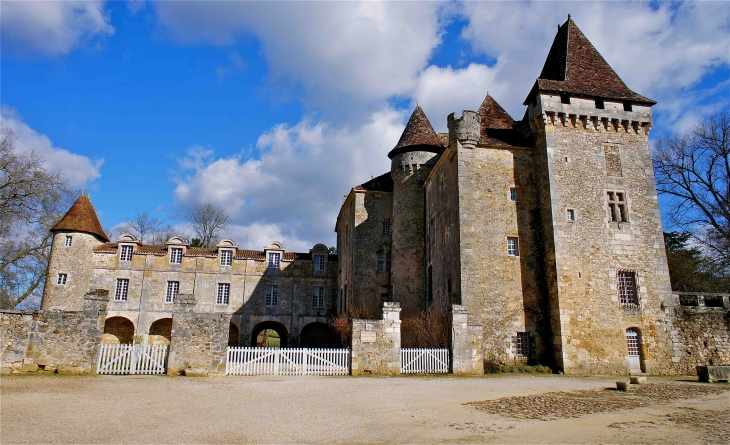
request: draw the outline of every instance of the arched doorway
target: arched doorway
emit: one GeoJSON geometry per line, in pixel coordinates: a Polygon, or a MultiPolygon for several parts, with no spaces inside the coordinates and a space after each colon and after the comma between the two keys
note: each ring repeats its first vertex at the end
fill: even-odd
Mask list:
{"type": "Polygon", "coordinates": [[[329,348],[333,346],[333,337],[331,328],[327,324],[319,322],[314,322],[307,325],[302,329],[300,337],[300,344],[302,347],[313,348],[329,348]]]}
{"type": "Polygon", "coordinates": [[[231,322],[229,326],[229,335],[228,346],[231,347],[235,347],[239,346],[239,330],[237,326],[233,323],[231,322]]]}
{"type": "Polygon", "coordinates": [[[134,323],[130,320],[124,317],[117,316],[106,319],[105,323],[104,334],[112,335],[118,339],[121,344],[129,344],[133,343],[135,330],[134,323]]]}
{"type": "Polygon", "coordinates": [[[171,341],[172,322],[172,318],[164,318],[156,321],[151,324],[149,331],[149,344],[165,344],[169,345],[171,341]]]}
{"type": "Polygon", "coordinates": [[[256,325],[252,331],[251,340],[251,346],[265,345],[265,347],[279,347],[284,348],[288,346],[288,332],[285,326],[280,323],[272,321],[265,321],[256,325]]]}

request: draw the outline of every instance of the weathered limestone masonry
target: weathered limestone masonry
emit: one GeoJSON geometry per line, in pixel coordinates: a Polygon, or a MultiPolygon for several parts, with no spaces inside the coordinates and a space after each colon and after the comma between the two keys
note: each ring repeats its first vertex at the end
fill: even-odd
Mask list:
{"type": "Polygon", "coordinates": [[[452,373],[457,375],[462,374],[484,374],[483,333],[482,326],[469,324],[468,320],[469,316],[468,310],[463,306],[459,305],[453,305],[452,311],[451,330],[451,347],[452,355],[451,359],[452,367],[452,373]]]}
{"type": "Polygon", "coordinates": [[[401,309],[399,303],[385,302],[383,306],[383,320],[368,320],[356,319],[352,320],[351,371],[351,375],[372,374],[397,375],[401,373],[401,344],[400,313],[401,309]]]}
{"type": "Polygon", "coordinates": [[[225,366],[230,315],[223,313],[196,312],[197,307],[194,295],[180,294],[174,304],[171,344],[168,359],[167,375],[177,375],[187,369],[208,374],[221,374],[225,372],[225,366]]]}
{"type": "Polygon", "coordinates": [[[730,294],[697,294],[683,293],[673,295],[675,301],[673,319],[673,325],[671,333],[674,344],[674,357],[672,357],[672,369],[678,374],[695,374],[695,366],[704,365],[721,365],[730,366],[730,294]],[[711,296],[713,305],[708,304],[711,296]]]}
{"type": "Polygon", "coordinates": [[[0,359],[0,366],[2,373],[19,372],[30,372],[39,370],[52,371],[56,370],[60,373],[91,373],[95,372],[98,349],[103,332],[108,296],[103,290],[85,294],[83,311],[0,311],[0,345],[2,352],[0,359]]]}

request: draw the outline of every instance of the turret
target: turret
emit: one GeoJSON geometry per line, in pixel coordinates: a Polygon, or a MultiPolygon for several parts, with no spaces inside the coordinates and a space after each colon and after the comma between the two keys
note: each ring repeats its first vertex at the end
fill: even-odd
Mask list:
{"type": "Polygon", "coordinates": [[[391,174],[394,182],[393,193],[392,248],[391,282],[393,287],[393,300],[401,303],[403,315],[407,317],[425,309],[425,284],[424,245],[425,239],[424,216],[424,182],[444,148],[438,136],[420,106],[416,106],[398,143],[389,154],[391,161],[391,174]]]}
{"type": "Polygon", "coordinates": [[[79,311],[83,309],[84,296],[88,289],[92,272],[94,249],[109,240],[100,223],[94,208],[88,196],[82,194],[66,213],[60,221],[51,228],[53,239],[47,276],[41,308],[45,310],[64,310],[79,311]]]}

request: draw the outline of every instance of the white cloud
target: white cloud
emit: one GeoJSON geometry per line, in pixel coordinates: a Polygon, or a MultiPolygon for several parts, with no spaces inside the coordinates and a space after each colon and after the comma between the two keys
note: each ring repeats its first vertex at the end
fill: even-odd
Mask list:
{"type": "Polygon", "coordinates": [[[3,43],[3,49],[26,57],[39,56],[52,56],[70,53],[75,48],[87,44],[96,38],[112,35],[114,30],[110,23],[110,18],[105,8],[105,0],[95,1],[3,1],[0,19],[0,33],[3,43]]]}
{"type": "Polygon", "coordinates": [[[232,231],[245,238],[236,240],[244,247],[262,248],[261,240],[278,239],[288,246],[312,246],[319,241],[334,246],[334,224],[343,196],[355,185],[389,171],[388,151],[395,145],[403,129],[404,114],[391,109],[385,109],[373,114],[364,126],[348,129],[330,127],[324,123],[301,122],[294,126],[279,124],[263,134],[256,144],[262,154],[259,159],[241,157],[215,158],[210,151],[193,146],[181,162],[188,170],[189,176],[179,179],[175,194],[180,206],[187,207],[196,202],[210,201],[225,207],[230,213],[232,231]]]}
{"type": "Polygon", "coordinates": [[[100,170],[103,160],[92,160],[87,157],[73,153],[61,148],[54,147],[51,140],[45,135],[40,134],[27,125],[13,110],[3,106],[0,110],[0,127],[12,129],[16,137],[15,148],[18,152],[28,153],[32,151],[44,158],[44,164],[47,169],[60,171],[65,175],[72,187],[77,188],[87,187],[92,182],[101,176],[100,170]]]}

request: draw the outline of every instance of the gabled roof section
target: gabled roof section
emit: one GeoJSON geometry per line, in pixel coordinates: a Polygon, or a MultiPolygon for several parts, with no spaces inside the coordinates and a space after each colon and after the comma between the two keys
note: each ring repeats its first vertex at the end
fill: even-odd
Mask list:
{"type": "Polygon", "coordinates": [[[417,105],[412,114],[396,146],[392,149],[388,155],[391,159],[396,155],[412,151],[424,151],[438,153],[442,153],[444,148],[439,138],[419,104],[417,105]]]}
{"type": "Polygon", "coordinates": [[[581,31],[568,15],[568,20],[559,28],[549,52],[542,71],[525,103],[525,106],[538,90],[571,93],[579,95],[631,101],[653,105],[657,102],[631,91],[581,31]]]}
{"type": "MultiPolygon", "coordinates": [[[[163,256],[167,255],[170,246],[164,245],[141,245],[132,253],[135,255],[150,255],[163,256]]],[[[236,249],[233,258],[240,260],[247,260],[266,261],[265,251],[261,251],[242,249],[236,249]]],[[[183,256],[188,257],[207,257],[214,258],[218,256],[218,248],[212,248],[190,247],[185,252],[183,256]]],[[[312,261],[312,256],[311,252],[302,253],[296,252],[284,252],[281,260],[286,262],[289,261],[312,261]]],[[[119,243],[107,242],[96,247],[93,252],[114,254],[118,253],[119,243]]],[[[337,261],[337,255],[328,253],[328,261],[337,261]]]]}
{"type": "Polygon", "coordinates": [[[515,146],[530,147],[533,145],[528,132],[525,131],[522,125],[514,120],[488,93],[477,113],[480,118],[480,144],[499,146],[515,146]]]}
{"type": "Polygon", "coordinates": [[[387,172],[364,183],[353,188],[356,190],[374,191],[387,192],[393,192],[393,182],[392,177],[390,172],[387,172]]]}
{"type": "Polygon", "coordinates": [[[105,233],[100,223],[94,208],[88,196],[82,194],[66,213],[62,219],[51,228],[51,232],[65,230],[81,232],[92,234],[107,242],[110,240],[105,233]]]}

